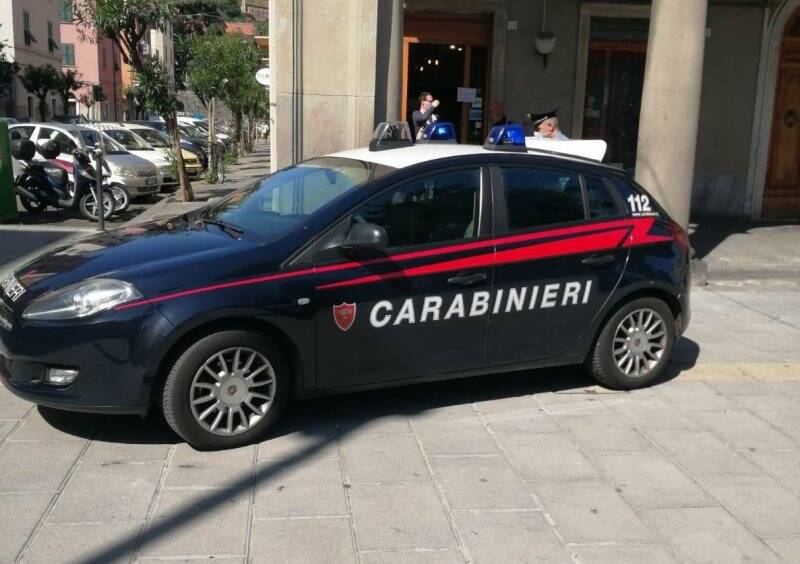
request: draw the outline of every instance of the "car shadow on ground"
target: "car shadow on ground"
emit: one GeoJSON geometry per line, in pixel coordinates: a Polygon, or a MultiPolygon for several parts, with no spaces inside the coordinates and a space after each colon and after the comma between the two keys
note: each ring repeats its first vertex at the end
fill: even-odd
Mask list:
{"type": "MultiPolygon", "coordinates": [[[[566,367],[506,373],[328,397],[293,402],[283,420],[273,431],[267,441],[298,432],[305,440],[281,459],[260,462],[255,475],[232,480],[220,489],[210,490],[194,503],[162,516],[150,523],[144,531],[119,538],[93,554],[85,555],[84,562],[105,562],[130,557],[145,547],[222,507],[231,500],[307,461],[376,419],[392,416],[411,417],[433,409],[547,393],[592,395],[586,401],[598,401],[600,395],[624,395],[630,392],[609,390],[598,392],[594,381],[581,365],[566,367]]],[[[160,418],[152,415],[143,421],[133,417],[120,417],[79,415],[80,425],[68,420],[77,414],[57,414],[53,411],[39,408],[49,423],[65,432],[96,440],[142,444],[175,444],[180,440],[172,434],[160,418]]],[[[685,370],[693,366],[699,353],[699,345],[683,337],[677,344],[681,353],[679,361],[670,363],[664,375],[652,385],[656,387],[677,377],[685,370]]]]}

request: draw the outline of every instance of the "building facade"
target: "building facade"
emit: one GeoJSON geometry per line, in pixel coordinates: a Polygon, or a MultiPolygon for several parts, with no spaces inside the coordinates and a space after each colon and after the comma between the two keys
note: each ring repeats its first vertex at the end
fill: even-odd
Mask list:
{"type": "Polygon", "coordinates": [[[89,34],[82,38],[73,17],[72,0],[62,0],[60,31],[62,39],[62,68],[75,70],[78,74],[78,79],[85,84],[70,101],[70,107],[61,110],[64,115],[82,115],[89,119],[101,121],[106,120],[116,121],[122,119],[122,84],[121,59],[118,48],[109,38],[92,38],[89,34]],[[102,89],[103,100],[94,100],[93,95],[98,84],[102,89]]]}
{"type": "MultiPolygon", "coordinates": [[[[60,67],[62,58],[59,21],[60,0],[5,0],[0,15],[0,42],[6,43],[6,53],[9,59],[16,61],[20,67],[20,73],[28,66],[36,66],[52,65],[57,71],[60,67]]],[[[8,116],[20,119],[38,119],[38,100],[26,91],[17,77],[11,89],[11,95],[1,109],[8,116]]],[[[55,96],[49,96],[47,101],[50,115],[58,111],[57,102],[55,96]]]]}
{"type": "Polygon", "coordinates": [[[274,166],[283,166],[318,154],[366,144],[377,121],[410,117],[420,91],[429,91],[441,101],[440,117],[454,123],[461,142],[481,143],[493,121],[492,102],[501,103],[507,118],[530,127],[525,115],[557,109],[562,130],[572,138],[602,138],[608,142],[607,160],[652,183],[656,175],[643,170],[657,160],[658,145],[680,144],[686,156],[675,151],[672,162],[662,164],[661,198],[670,198],[670,171],[687,171],[692,214],[747,218],[800,218],[800,73],[800,0],[680,0],[630,1],[556,0],[428,0],[270,1],[270,20],[274,166]],[[688,68],[696,74],[697,101],[689,84],[670,92],[670,84],[681,85],[688,68]],[[667,123],[654,119],[671,108],[677,112],[667,123]],[[691,23],[692,35],[672,23],[691,23]]]}

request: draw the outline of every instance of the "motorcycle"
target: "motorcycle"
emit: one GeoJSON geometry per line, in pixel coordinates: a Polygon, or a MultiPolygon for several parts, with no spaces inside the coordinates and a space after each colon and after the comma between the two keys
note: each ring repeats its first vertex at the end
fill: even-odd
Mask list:
{"type": "MultiPolygon", "coordinates": [[[[22,173],[15,179],[15,189],[24,208],[31,213],[43,213],[48,206],[64,209],[77,209],[84,218],[94,221],[98,220],[98,209],[95,185],[95,173],[89,154],[79,149],[75,149],[70,171],[69,164],[55,159],[61,150],[55,141],[49,141],[38,147],[30,140],[23,140],[12,145],[12,154],[22,165],[22,173]],[[32,160],[37,152],[48,161],[43,163],[32,160]],[[70,191],[69,172],[75,178],[70,191]]],[[[115,197],[107,181],[103,181],[102,194],[103,219],[107,220],[115,211],[115,197]]]]}

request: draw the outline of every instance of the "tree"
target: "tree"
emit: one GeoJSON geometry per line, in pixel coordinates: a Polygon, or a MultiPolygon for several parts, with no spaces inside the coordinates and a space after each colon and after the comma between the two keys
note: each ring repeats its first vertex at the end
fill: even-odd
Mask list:
{"type": "Polygon", "coordinates": [[[248,127],[248,144],[247,151],[253,152],[253,141],[257,124],[261,121],[269,118],[270,113],[269,102],[269,96],[265,87],[254,80],[245,99],[245,103],[243,109],[244,113],[247,117],[248,127]]]}
{"type": "Polygon", "coordinates": [[[151,28],[168,30],[174,16],[174,5],[172,0],[78,0],[75,11],[79,32],[83,38],[100,36],[111,39],[119,48],[124,62],[132,67],[135,79],[143,88],[145,105],[160,114],[165,121],[171,136],[178,167],[178,175],[183,198],[188,202],[194,199],[183,160],[177,123],[177,95],[165,63],[156,57],[151,58],[140,52],[139,45],[151,28]]]}
{"type": "Polygon", "coordinates": [[[78,79],[79,73],[72,69],[63,70],[59,74],[58,82],[54,90],[61,100],[64,116],[68,116],[68,109],[69,99],[71,95],[83,86],[83,82],[78,79]]]}
{"type": "Polygon", "coordinates": [[[9,60],[6,55],[5,49],[8,45],[4,42],[0,42],[0,98],[6,98],[10,96],[13,81],[19,70],[19,65],[14,61],[9,60]]]}
{"type": "Polygon", "coordinates": [[[27,91],[35,96],[38,100],[38,108],[41,121],[47,121],[48,111],[46,99],[49,93],[55,91],[59,84],[60,80],[59,74],[50,64],[38,67],[28,65],[20,77],[22,84],[27,91]]]}

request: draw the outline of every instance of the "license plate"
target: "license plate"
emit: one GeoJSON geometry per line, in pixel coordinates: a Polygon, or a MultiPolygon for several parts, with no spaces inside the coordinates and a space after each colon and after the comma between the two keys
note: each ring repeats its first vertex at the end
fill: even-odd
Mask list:
{"type": "Polygon", "coordinates": [[[24,294],[25,290],[24,286],[11,274],[0,281],[0,286],[3,292],[9,299],[12,302],[16,301],[20,296],[24,294]]]}
{"type": "Polygon", "coordinates": [[[157,184],[158,179],[156,179],[158,178],[154,176],[152,177],[147,177],[145,180],[145,185],[149,186],[152,185],[157,184]]]}

